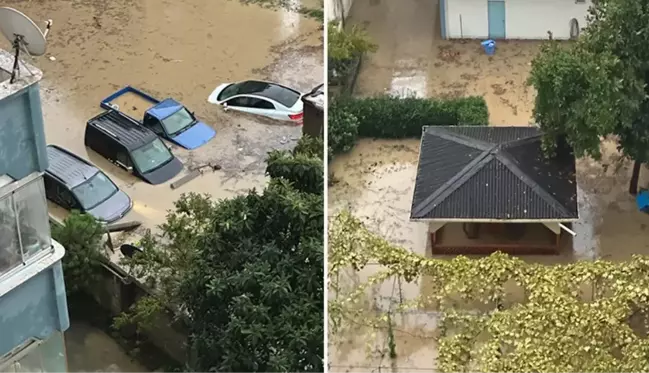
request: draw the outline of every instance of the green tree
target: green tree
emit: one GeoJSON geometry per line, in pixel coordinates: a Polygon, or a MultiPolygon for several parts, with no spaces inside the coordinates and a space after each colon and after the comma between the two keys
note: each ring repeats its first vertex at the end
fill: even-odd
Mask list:
{"type": "Polygon", "coordinates": [[[324,354],[323,299],[324,277],[323,261],[324,205],[322,191],[313,188],[319,182],[314,175],[315,170],[322,173],[321,142],[303,139],[293,152],[271,152],[268,168],[282,172],[271,172],[271,181],[261,194],[253,189],[249,194],[222,201],[213,201],[206,195],[188,194],[181,197],[175,204],[175,209],[169,213],[159,235],[147,234],[140,244],[144,250],[126,261],[135,276],[142,278],[155,288],[154,294],[136,303],[130,312],[119,318],[119,324],[133,322],[145,327],[156,312],[168,307],[186,321],[191,333],[190,344],[195,357],[190,363],[192,371],[322,371],[324,354]],[[305,173],[295,176],[290,172],[305,173]]]}
{"type": "Polygon", "coordinates": [[[91,215],[81,213],[73,210],[64,221],[62,225],[52,224],[52,237],[66,248],[66,253],[62,260],[67,294],[71,294],[81,290],[87,290],[97,283],[101,264],[106,260],[103,246],[101,241],[105,231],[104,227],[91,215]]]}
{"type": "Polygon", "coordinates": [[[533,61],[530,82],[537,90],[534,115],[545,135],[546,145],[550,152],[557,139],[564,139],[573,146],[577,156],[589,155],[596,158],[600,157],[600,136],[618,135],[620,150],[627,156],[635,160],[634,170],[629,189],[630,193],[636,194],[640,164],[649,160],[649,87],[649,49],[647,42],[649,35],[649,3],[645,0],[599,0],[589,11],[588,24],[579,39],[574,43],[566,46],[550,41],[533,61]]]}

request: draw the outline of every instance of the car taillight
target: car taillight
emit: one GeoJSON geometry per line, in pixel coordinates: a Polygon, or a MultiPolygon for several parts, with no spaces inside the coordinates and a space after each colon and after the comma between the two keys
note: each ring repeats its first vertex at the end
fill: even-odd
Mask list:
{"type": "Polygon", "coordinates": [[[289,118],[292,120],[302,120],[303,118],[303,112],[296,114],[289,114],[289,118]]]}

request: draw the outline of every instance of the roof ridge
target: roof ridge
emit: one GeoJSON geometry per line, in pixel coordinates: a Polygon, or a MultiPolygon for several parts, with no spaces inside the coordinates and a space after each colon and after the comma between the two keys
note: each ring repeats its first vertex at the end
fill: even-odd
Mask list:
{"type": "Polygon", "coordinates": [[[493,148],[495,144],[476,139],[450,130],[448,128],[468,127],[470,126],[426,126],[425,133],[437,136],[446,140],[455,142],[462,145],[476,149],[480,150],[485,151],[489,150],[493,148]]]}
{"type": "Polygon", "coordinates": [[[493,150],[499,146],[493,144],[491,148],[487,149],[464,167],[451,178],[443,184],[429,196],[418,205],[412,209],[411,214],[422,215],[428,214],[437,204],[441,202],[465,183],[482,169],[488,163],[495,158],[493,150]]]}
{"type": "Polygon", "coordinates": [[[505,149],[511,148],[531,142],[533,142],[537,140],[542,137],[542,134],[538,133],[537,134],[519,139],[508,141],[504,143],[502,143],[502,147],[505,149]]]}
{"type": "MultiPolygon", "coordinates": [[[[495,154],[495,157],[524,183],[529,186],[532,191],[533,191],[556,211],[566,217],[572,214],[554,197],[518,167],[509,154],[502,150],[495,154]]],[[[515,142],[522,141],[520,140],[516,140],[515,142]]]]}

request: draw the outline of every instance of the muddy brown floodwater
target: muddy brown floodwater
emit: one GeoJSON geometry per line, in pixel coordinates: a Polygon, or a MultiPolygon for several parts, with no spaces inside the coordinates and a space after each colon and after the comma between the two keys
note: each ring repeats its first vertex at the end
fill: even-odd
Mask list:
{"type": "MultiPolygon", "coordinates": [[[[323,82],[323,44],[322,25],[314,20],[284,9],[269,9],[227,0],[121,0],[107,1],[85,0],[9,0],[2,3],[24,12],[40,25],[47,19],[53,19],[54,25],[48,37],[48,52],[33,62],[44,71],[41,92],[47,142],[60,145],[90,160],[107,172],[134,201],[134,208],[122,221],[142,220],[145,228],[153,228],[164,221],[166,212],[183,192],[209,193],[215,199],[228,198],[265,185],[265,156],[270,149],[291,149],[301,135],[301,127],[274,123],[258,118],[224,112],[206,101],[208,96],[218,84],[254,78],[277,81],[304,92],[323,82]],[[114,166],[84,146],[84,131],[86,120],[101,112],[99,104],[102,99],[126,85],[132,85],[160,98],[172,97],[182,102],[202,120],[217,130],[216,139],[191,152],[172,145],[173,153],[185,163],[184,175],[190,167],[212,162],[222,166],[223,170],[207,173],[174,191],[169,188],[170,182],[157,186],[148,185],[114,166]]],[[[50,210],[56,217],[65,217],[65,212],[50,203],[50,210]]],[[[123,236],[121,240],[134,240],[123,236]]]]}
{"type": "MultiPolygon", "coordinates": [[[[365,58],[357,82],[355,94],[370,95],[378,93],[413,94],[424,97],[479,95],[484,97],[489,107],[491,125],[525,125],[531,122],[535,93],[526,83],[534,55],[538,52],[540,42],[507,41],[498,43],[495,57],[485,56],[478,41],[445,41],[440,39],[438,1],[404,0],[397,2],[385,0],[355,0],[348,22],[364,25],[370,36],[379,46],[378,51],[365,58]]],[[[392,242],[422,255],[431,256],[427,241],[427,226],[423,223],[408,221],[419,152],[419,139],[405,140],[384,140],[362,139],[350,153],[337,157],[328,167],[336,182],[329,188],[329,213],[331,217],[343,209],[349,210],[372,230],[392,242]]],[[[580,159],[577,164],[580,219],[573,227],[577,235],[558,256],[524,256],[524,260],[549,264],[601,258],[624,261],[634,254],[649,254],[649,242],[646,238],[649,215],[638,212],[633,198],[627,193],[632,164],[620,158],[613,141],[603,141],[603,160],[580,159]]],[[[397,358],[394,366],[387,355],[387,334],[385,330],[372,330],[361,324],[346,325],[349,330],[330,337],[329,361],[331,370],[339,372],[418,371],[435,371],[436,346],[434,341],[436,314],[422,309],[394,318],[397,358]]],[[[431,292],[425,278],[408,284],[391,279],[371,289],[367,299],[367,312],[385,311],[401,298],[405,300],[427,295],[431,292]]],[[[352,287],[382,269],[377,265],[370,265],[359,272],[350,271],[341,276],[341,284],[352,287]]],[[[640,184],[645,187],[649,182],[649,170],[643,168],[640,184]]]]}

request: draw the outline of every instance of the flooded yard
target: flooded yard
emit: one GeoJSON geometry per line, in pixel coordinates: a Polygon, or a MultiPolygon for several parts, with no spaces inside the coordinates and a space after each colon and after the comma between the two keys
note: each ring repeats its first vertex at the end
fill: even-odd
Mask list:
{"type": "MultiPolygon", "coordinates": [[[[143,228],[153,228],[164,221],[166,212],[183,192],[207,193],[218,199],[231,197],[265,185],[265,157],[268,150],[292,148],[301,135],[301,127],[274,123],[254,117],[225,112],[206,101],[208,96],[218,84],[249,79],[263,79],[285,84],[305,92],[323,81],[323,37],[320,22],[283,7],[266,7],[229,0],[143,0],[135,1],[117,0],[108,2],[88,0],[10,0],[3,3],[25,13],[41,26],[46,19],[53,19],[54,25],[48,37],[48,53],[33,62],[44,71],[41,93],[47,143],[60,145],[93,162],[108,174],[134,200],[134,209],[121,221],[142,220],[143,228]],[[170,97],[182,102],[204,122],[216,129],[218,135],[211,141],[193,152],[172,145],[173,152],[186,166],[176,180],[187,173],[190,167],[211,163],[221,165],[221,171],[209,172],[174,191],[168,184],[149,185],[115,166],[84,146],[84,132],[86,121],[103,110],[98,106],[101,100],[127,84],[139,88],[159,99],[170,97]]],[[[58,217],[65,217],[65,212],[50,203],[51,211],[58,217]]],[[[314,0],[302,5],[314,7],[314,0]]]]}
{"type": "MultiPolygon", "coordinates": [[[[400,2],[381,0],[355,0],[348,22],[365,25],[370,36],[379,46],[378,51],[364,59],[355,90],[356,95],[370,95],[378,93],[413,94],[424,97],[480,95],[486,99],[490,114],[489,125],[526,125],[531,122],[535,91],[526,84],[532,60],[542,42],[518,41],[498,42],[496,55],[486,57],[478,41],[440,41],[438,1],[407,0],[400,2]]],[[[419,153],[419,139],[399,140],[361,139],[350,153],[336,157],[329,167],[333,180],[329,188],[329,215],[333,216],[343,210],[348,210],[366,224],[369,229],[394,243],[421,255],[431,257],[427,223],[409,221],[419,153]]],[[[625,260],[636,254],[649,254],[649,242],[646,238],[649,216],[636,210],[634,198],[627,193],[632,164],[622,159],[612,141],[604,141],[602,160],[580,159],[577,163],[578,193],[580,220],[572,226],[577,236],[569,238],[558,256],[522,256],[525,261],[552,264],[594,259],[625,260]]],[[[435,371],[437,350],[435,339],[437,314],[432,310],[417,309],[393,319],[397,357],[393,362],[389,357],[388,335],[386,330],[368,328],[363,322],[363,317],[350,321],[343,332],[330,336],[329,360],[331,372],[435,371]]],[[[370,289],[364,306],[369,319],[377,312],[384,313],[400,301],[430,295],[433,287],[424,277],[410,283],[391,279],[370,289]]],[[[381,271],[381,266],[369,265],[359,272],[348,271],[339,278],[340,283],[351,287],[365,282],[371,276],[381,271]]],[[[649,169],[642,168],[640,186],[649,185],[649,169]]]]}
{"type": "MultiPolygon", "coordinates": [[[[427,223],[409,221],[419,149],[419,140],[384,140],[362,139],[350,153],[339,157],[329,166],[335,182],[329,189],[329,213],[331,217],[344,209],[361,219],[370,230],[379,234],[391,242],[424,256],[431,257],[427,223]]],[[[564,246],[559,256],[523,256],[526,261],[552,264],[594,259],[625,260],[636,254],[649,255],[649,242],[646,238],[649,215],[638,212],[633,198],[627,192],[632,163],[620,160],[611,143],[604,143],[605,155],[601,163],[588,160],[578,160],[578,172],[580,221],[572,226],[577,235],[564,246]]],[[[330,363],[333,371],[378,371],[392,368],[387,354],[387,333],[383,330],[373,330],[361,324],[352,326],[351,332],[336,336],[330,340],[330,363]]],[[[436,314],[423,309],[413,311],[395,320],[395,336],[398,354],[397,365],[402,370],[434,370],[435,343],[434,339],[436,314]]],[[[368,298],[372,309],[387,311],[401,299],[407,300],[428,295],[432,286],[428,286],[425,278],[411,283],[399,283],[393,278],[374,288],[368,298]]],[[[360,272],[347,271],[339,280],[350,287],[363,283],[372,275],[380,271],[382,267],[370,264],[360,272]]],[[[649,170],[643,168],[641,185],[646,186],[649,182],[649,170]]],[[[438,256],[447,259],[451,256],[438,256]]]]}
{"type": "Polygon", "coordinates": [[[397,2],[385,0],[355,0],[349,16],[349,23],[364,25],[370,38],[379,46],[378,50],[364,58],[355,90],[358,95],[369,95],[381,92],[389,92],[397,94],[415,94],[421,97],[478,95],[485,97],[490,113],[490,125],[527,125],[532,120],[533,88],[527,86],[526,81],[531,67],[530,62],[543,42],[537,41],[498,41],[495,56],[487,56],[480,45],[480,40],[444,41],[440,37],[439,1],[406,0],[397,2]]]}

